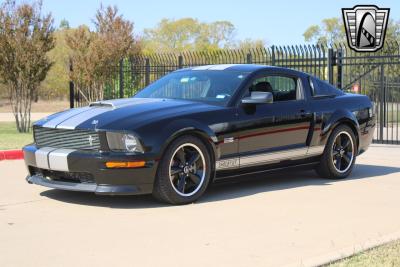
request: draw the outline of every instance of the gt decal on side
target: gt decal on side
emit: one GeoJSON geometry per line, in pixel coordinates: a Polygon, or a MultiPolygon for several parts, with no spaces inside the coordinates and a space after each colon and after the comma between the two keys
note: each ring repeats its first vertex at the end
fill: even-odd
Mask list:
{"type": "Polygon", "coordinates": [[[237,157],[234,158],[218,160],[216,163],[216,170],[221,170],[225,169],[238,168],[239,166],[239,158],[237,157]]]}
{"type": "Polygon", "coordinates": [[[267,164],[272,163],[276,163],[285,160],[295,160],[312,156],[317,156],[322,154],[324,150],[324,146],[317,146],[309,148],[305,147],[305,148],[294,149],[282,151],[274,152],[261,153],[253,155],[231,158],[220,160],[216,162],[216,170],[231,169],[241,167],[246,167],[250,166],[267,164]]]}

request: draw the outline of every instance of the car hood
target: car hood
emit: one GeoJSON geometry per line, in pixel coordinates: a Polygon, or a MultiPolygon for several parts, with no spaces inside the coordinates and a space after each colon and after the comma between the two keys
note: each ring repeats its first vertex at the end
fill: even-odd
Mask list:
{"type": "Polygon", "coordinates": [[[35,126],[39,126],[51,128],[70,129],[122,129],[127,130],[134,129],[136,126],[151,122],[168,118],[173,118],[188,114],[223,109],[221,107],[193,101],[169,99],[145,98],[127,98],[125,99],[110,100],[95,102],[86,107],[72,109],[54,114],[43,119],[35,123],[35,126]]]}

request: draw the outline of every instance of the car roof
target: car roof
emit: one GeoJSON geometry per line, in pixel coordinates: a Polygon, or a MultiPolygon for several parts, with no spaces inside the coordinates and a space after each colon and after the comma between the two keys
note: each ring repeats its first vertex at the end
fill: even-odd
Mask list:
{"type": "Polygon", "coordinates": [[[304,74],[304,73],[299,71],[287,68],[272,66],[265,65],[251,64],[216,64],[212,65],[206,65],[190,67],[177,70],[175,71],[177,72],[182,71],[199,70],[205,70],[226,71],[230,71],[250,72],[260,71],[258,70],[280,71],[285,70],[293,73],[304,74]]]}

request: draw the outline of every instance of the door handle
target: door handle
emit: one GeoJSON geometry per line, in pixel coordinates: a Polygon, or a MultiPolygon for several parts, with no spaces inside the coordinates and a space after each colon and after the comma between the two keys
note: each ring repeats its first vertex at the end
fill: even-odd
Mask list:
{"type": "Polygon", "coordinates": [[[311,114],[310,112],[303,109],[300,110],[300,115],[301,117],[305,117],[311,114]]]}

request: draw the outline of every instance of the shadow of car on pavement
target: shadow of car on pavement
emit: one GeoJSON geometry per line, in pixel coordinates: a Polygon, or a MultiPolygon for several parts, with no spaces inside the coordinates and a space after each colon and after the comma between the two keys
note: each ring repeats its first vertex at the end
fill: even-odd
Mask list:
{"type": "MultiPolygon", "coordinates": [[[[335,183],[361,179],[372,179],[377,176],[387,175],[394,173],[400,173],[400,168],[383,166],[357,164],[352,173],[348,178],[341,180],[335,180],[323,179],[317,176],[313,170],[282,171],[280,173],[249,175],[223,182],[219,182],[209,187],[204,196],[194,203],[198,205],[203,203],[220,201],[245,197],[260,193],[289,189],[308,186],[328,186],[335,183]]],[[[40,193],[40,195],[51,199],[67,203],[73,204],[121,209],[159,208],[174,207],[174,206],[157,202],[151,195],[127,196],[103,196],[90,193],[66,191],[51,189],[40,193]]]]}

